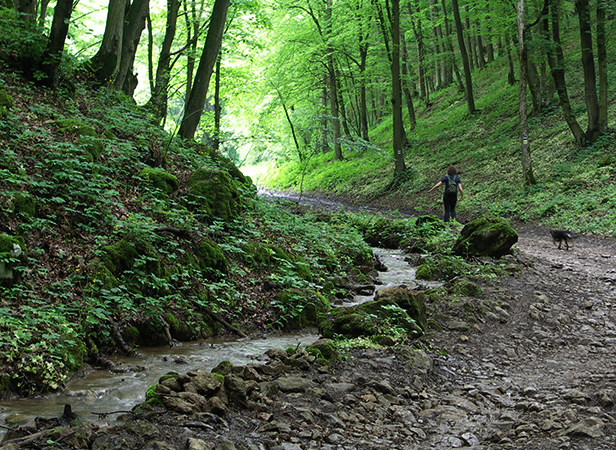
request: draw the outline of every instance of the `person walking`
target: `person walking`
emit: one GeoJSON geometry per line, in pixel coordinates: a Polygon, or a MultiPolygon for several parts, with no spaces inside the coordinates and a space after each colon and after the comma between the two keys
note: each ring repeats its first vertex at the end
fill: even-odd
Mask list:
{"type": "Polygon", "coordinates": [[[444,221],[455,220],[456,218],[455,208],[457,201],[457,193],[460,192],[460,200],[463,200],[464,194],[460,178],[457,174],[457,170],[454,166],[450,166],[447,171],[447,174],[427,192],[431,192],[445,183],[445,189],[443,198],[444,208],[444,221]]]}

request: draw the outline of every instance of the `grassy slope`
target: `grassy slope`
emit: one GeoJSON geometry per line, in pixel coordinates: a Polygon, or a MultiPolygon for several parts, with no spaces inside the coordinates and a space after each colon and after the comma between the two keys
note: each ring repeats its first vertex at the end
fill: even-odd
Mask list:
{"type": "MultiPolygon", "coordinates": [[[[430,107],[416,100],[417,116],[417,129],[406,133],[413,146],[405,155],[409,171],[407,180],[394,190],[386,190],[392,179],[393,165],[391,154],[391,118],[371,130],[371,139],[381,150],[366,150],[362,153],[345,149],[343,162],[333,161],[333,153],[314,156],[308,166],[303,184],[303,190],[344,197],[361,202],[378,202],[391,207],[418,213],[440,213],[440,194],[425,192],[442,177],[450,164],[457,165],[467,197],[458,207],[460,219],[471,219],[484,213],[495,213],[516,219],[556,227],[564,227],[579,231],[616,235],[616,191],[614,180],[616,169],[616,138],[613,131],[592,147],[581,149],[576,147],[555,98],[542,114],[532,115],[529,120],[532,161],[537,185],[530,187],[524,185],[521,168],[518,120],[518,85],[508,86],[506,58],[502,57],[482,71],[473,74],[477,113],[469,117],[464,96],[453,87],[432,94],[430,107]]],[[[571,100],[580,125],[585,129],[586,119],[579,58],[574,52],[570,59],[567,76],[571,100]]],[[[295,163],[290,163],[257,178],[259,182],[273,188],[299,190],[302,169],[295,163]]],[[[616,49],[612,48],[608,66],[610,91],[609,100],[609,124],[613,130],[616,111],[616,98],[613,87],[616,82],[616,49]]],[[[532,107],[529,97],[529,112],[532,107]]]]}

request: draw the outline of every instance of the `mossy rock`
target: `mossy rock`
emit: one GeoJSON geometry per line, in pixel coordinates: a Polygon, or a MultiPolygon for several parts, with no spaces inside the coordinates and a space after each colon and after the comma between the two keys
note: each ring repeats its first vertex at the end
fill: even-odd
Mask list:
{"type": "Polygon", "coordinates": [[[237,188],[236,183],[226,171],[210,169],[199,169],[193,173],[188,182],[189,189],[186,199],[189,209],[200,214],[208,223],[218,218],[225,222],[229,222],[239,215],[241,208],[240,193],[237,188]]]}
{"type": "Polygon", "coordinates": [[[231,373],[233,369],[233,365],[230,361],[226,360],[222,361],[215,367],[211,370],[211,373],[220,375],[225,376],[231,373]]]}
{"type": "Polygon", "coordinates": [[[124,271],[132,269],[135,260],[139,255],[139,254],[134,245],[126,241],[120,241],[115,244],[102,247],[103,254],[100,256],[101,260],[108,270],[115,276],[121,275],[124,271]]]}
{"type": "Polygon", "coordinates": [[[33,217],[36,211],[35,202],[35,198],[27,192],[21,192],[15,195],[13,205],[13,212],[17,214],[21,214],[27,217],[33,217]]]}
{"type": "Polygon", "coordinates": [[[133,345],[135,344],[139,341],[140,335],[138,328],[134,326],[126,326],[122,331],[122,337],[128,345],[133,345]]]}
{"type": "Polygon", "coordinates": [[[138,176],[143,179],[152,186],[160,190],[168,195],[172,193],[178,189],[180,185],[179,181],[176,176],[161,169],[149,168],[141,170],[138,174],[138,176]]]}
{"type": "Polygon", "coordinates": [[[451,286],[450,290],[453,294],[457,294],[468,297],[476,297],[483,294],[484,290],[475,283],[466,278],[462,278],[455,281],[455,283],[451,286]]]}
{"type": "Polygon", "coordinates": [[[13,107],[13,100],[12,96],[8,94],[8,92],[4,89],[0,89],[0,107],[6,108],[4,109],[7,110],[13,107]]]}
{"type": "Polygon", "coordinates": [[[364,303],[346,308],[340,308],[335,310],[324,320],[319,323],[319,331],[323,337],[332,338],[336,335],[342,335],[349,338],[383,335],[398,336],[402,333],[414,337],[420,336],[424,332],[415,319],[411,318],[406,311],[390,299],[386,299],[364,303]]]}
{"type": "Polygon", "coordinates": [[[189,341],[194,339],[197,337],[197,333],[194,327],[190,323],[185,320],[181,320],[176,317],[172,312],[165,313],[165,318],[170,328],[170,333],[173,338],[179,341],[189,341]]]}
{"type": "Polygon", "coordinates": [[[94,137],[98,137],[98,135],[92,126],[88,125],[81,121],[76,119],[59,119],[54,123],[59,127],[58,131],[62,134],[74,134],[80,137],[85,136],[94,137]]]}
{"type": "Polygon", "coordinates": [[[334,341],[330,339],[320,339],[315,342],[306,348],[306,352],[317,357],[322,357],[329,362],[337,361],[340,357],[340,356],[336,348],[334,341]]]}
{"type": "Polygon", "coordinates": [[[100,287],[104,289],[111,289],[118,286],[118,281],[116,277],[108,268],[106,264],[99,260],[95,260],[93,263],[88,266],[87,271],[88,278],[89,282],[93,283],[95,287],[100,287]]]}
{"type": "Polygon", "coordinates": [[[416,276],[415,274],[416,279],[421,280],[431,280],[432,278],[433,272],[434,272],[431,266],[427,264],[423,264],[419,266],[418,266],[416,270],[416,276]]]}
{"type": "Polygon", "coordinates": [[[198,259],[198,264],[200,269],[205,276],[211,279],[218,279],[221,274],[226,274],[228,269],[227,264],[227,259],[216,243],[206,240],[197,246],[194,251],[195,255],[198,259]]]}
{"type": "Polygon", "coordinates": [[[393,302],[405,311],[423,330],[427,330],[427,314],[425,305],[426,301],[424,292],[415,290],[400,286],[387,288],[378,290],[375,295],[375,301],[389,301],[393,302]]]}
{"type": "Polygon", "coordinates": [[[298,290],[279,292],[276,296],[276,301],[280,306],[282,312],[279,322],[284,323],[284,329],[289,330],[300,330],[309,327],[317,327],[320,319],[331,311],[331,304],[324,296],[318,293],[310,292],[305,292],[298,290]]]}
{"type": "Polygon", "coordinates": [[[506,219],[494,216],[487,216],[475,220],[464,226],[457,241],[453,245],[452,250],[454,254],[462,256],[487,256],[499,258],[507,254],[511,253],[511,248],[518,240],[518,235],[506,219]]]}

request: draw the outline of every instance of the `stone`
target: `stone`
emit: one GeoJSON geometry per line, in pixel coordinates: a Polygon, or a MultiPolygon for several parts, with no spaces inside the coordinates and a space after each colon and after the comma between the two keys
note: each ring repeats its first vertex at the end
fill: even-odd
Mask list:
{"type": "Polygon", "coordinates": [[[457,255],[464,256],[487,256],[499,258],[511,253],[511,248],[518,240],[518,234],[511,226],[507,220],[503,218],[486,216],[475,220],[465,225],[461,232],[459,237],[452,247],[452,252],[457,255]]]}
{"type": "Polygon", "coordinates": [[[186,450],[212,450],[212,448],[209,443],[200,439],[194,438],[188,438],[187,443],[186,450]]]}
{"type": "Polygon", "coordinates": [[[294,377],[282,377],[276,380],[275,383],[282,392],[291,393],[299,393],[308,391],[309,389],[316,388],[318,385],[314,382],[305,378],[299,377],[294,377]]]}
{"type": "Polygon", "coordinates": [[[604,436],[603,428],[605,424],[600,419],[596,418],[589,418],[581,421],[565,430],[563,434],[568,435],[578,435],[585,436],[593,438],[598,438],[604,436]]]}

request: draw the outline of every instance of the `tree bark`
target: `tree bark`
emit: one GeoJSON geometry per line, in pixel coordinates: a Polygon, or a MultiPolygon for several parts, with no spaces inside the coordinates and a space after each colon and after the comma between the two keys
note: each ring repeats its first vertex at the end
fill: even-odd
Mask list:
{"type": "Polygon", "coordinates": [[[469,114],[473,114],[476,111],[473,94],[471,70],[464,40],[463,29],[458,4],[458,0],[452,0],[452,4],[457,33],[458,41],[463,64],[465,79],[465,88],[468,110],[469,114]]]}
{"type": "Polygon", "coordinates": [[[122,46],[120,62],[114,83],[115,89],[124,91],[127,95],[132,96],[136,83],[132,84],[132,80],[136,81],[136,76],[134,76],[132,71],[137,48],[144,28],[149,9],[149,0],[134,0],[130,6],[124,21],[124,27],[122,39],[122,46]]]}
{"type": "Polygon", "coordinates": [[[104,35],[101,46],[96,54],[91,58],[90,63],[92,71],[99,82],[104,83],[110,83],[114,78],[117,72],[119,65],[121,56],[124,25],[124,17],[127,0],[109,0],[108,10],[104,35]]]}
{"type": "Polygon", "coordinates": [[[525,182],[528,186],[536,184],[532,169],[532,163],[530,153],[529,134],[527,112],[527,87],[528,53],[525,38],[524,0],[519,0],[517,7],[518,37],[519,43],[520,70],[519,75],[519,111],[521,144],[521,154],[522,168],[525,182]]]}
{"type": "Polygon", "coordinates": [[[598,123],[600,132],[603,133],[607,132],[608,124],[608,82],[607,59],[606,34],[606,4],[599,0],[597,3],[597,52],[598,64],[599,86],[599,116],[598,123]]]}
{"type": "Polygon", "coordinates": [[[401,47],[402,53],[401,69],[402,71],[402,84],[408,112],[409,116],[410,126],[411,130],[414,130],[416,126],[416,117],[412,98],[412,94],[409,87],[409,75],[407,65],[407,49],[406,44],[405,35],[402,31],[400,34],[402,49],[401,47]]]}
{"type": "MultiPolygon", "coordinates": [[[[560,36],[560,23],[559,4],[557,0],[550,6],[551,12],[552,37],[553,41],[552,45],[548,47],[548,61],[558,94],[559,98],[559,103],[565,119],[574,137],[576,145],[582,147],[586,145],[586,137],[580,126],[572,109],[569,98],[565,78],[565,65],[560,36]]],[[[543,23],[546,33],[550,32],[547,29],[548,23],[545,19],[543,23]]]]}
{"type": "Polygon", "coordinates": [[[47,76],[45,84],[55,90],[57,86],[57,70],[61,61],[64,48],[69,27],[73,4],[72,0],[58,0],[54,10],[54,15],[49,38],[47,42],[43,64],[43,69],[47,76]]]}
{"type": "Polygon", "coordinates": [[[588,125],[586,133],[587,144],[593,143],[600,134],[599,117],[599,107],[596,89],[596,75],[594,62],[589,2],[588,0],[576,0],[575,4],[578,15],[579,24],[583,71],[584,71],[585,100],[588,117],[588,125]]]}
{"type": "Polygon", "coordinates": [[[14,5],[15,3],[15,10],[24,16],[29,22],[35,23],[36,17],[35,18],[36,6],[36,0],[15,0],[14,5]]]}
{"type": "Polygon", "coordinates": [[[171,63],[171,49],[175,37],[177,26],[177,22],[180,5],[180,0],[167,0],[167,12],[165,36],[160,50],[160,54],[157,66],[155,82],[151,97],[148,103],[151,111],[157,119],[159,123],[167,115],[168,99],[168,93],[170,77],[171,63]]]}
{"type": "Polygon", "coordinates": [[[510,37],[508,33],[505,36],[505,44],[508,61],[508,82],[511,87],[516,83],[515,77],[515,73],[514,64],[511,52],[510,37]]]}
{"type": "Polygon", "coordinates": [[[193,139],[203,111],[209,87],[209,84],[222,42],[227,14],[230,4],[230,0],[215,0],[210,20],[210,24],[207,35],[203,51],[197,71],[190,97],[186,106],[183,119],[178,133],[180,137],[187,139],[193,139]]]}
{"type": "Polygon", "coordinates": [[[220,149],[221,127],[222,106],[221,101],[220,93],[221,77],[221,62],[222,56],[220,52],[219,52],[215,67],[215,81],[214,104],[214,128],[213,145],[213,149],[218,152],[220,149]]]}
{"type": "Polygon", "coordinates": [[[392,48],[392,60],[391,64],[392,82],[393,131],[393,147],[395,164],[394,173],[399,174],[406,170],[402,148],[403,147],[404,131],[402,119],[402,99],[400,69],[400,19],[399,0],[391,0],[392,13],[391,15],[392,21],[391,26],[392,48]]]}
{"type": "MultiPolygon", "coordinates": [[[[429,103],[429,91],[427,86],[426,73],[426,51],[424,41],[423,30],[418,0],[415,0],[415,6],[416,20],[412,22],[414,36],[417,44],[418,60],[418,78],[420,90],[420,99],[422,99],[429,103]]],[[[413,12],[410,2],[407,5],[412,16],[413,12]]]]}

